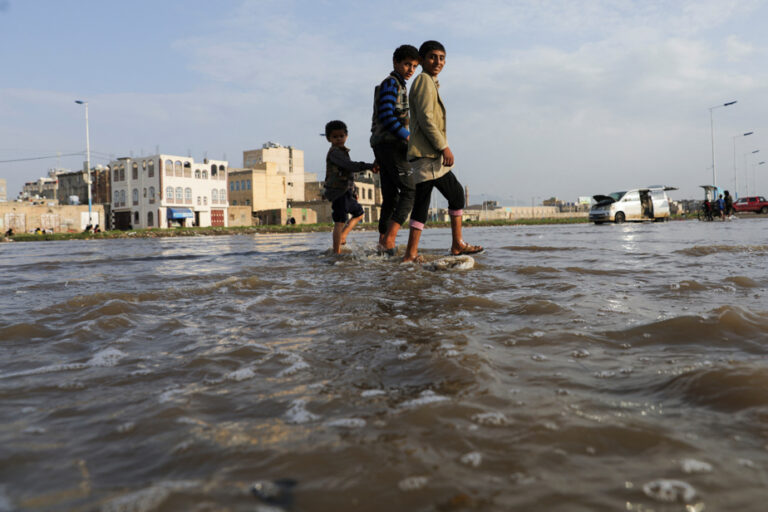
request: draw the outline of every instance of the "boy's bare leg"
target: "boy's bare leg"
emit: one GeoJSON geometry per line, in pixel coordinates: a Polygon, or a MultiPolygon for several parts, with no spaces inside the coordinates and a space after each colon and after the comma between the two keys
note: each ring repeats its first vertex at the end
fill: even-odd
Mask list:
{"type": "Polygon", "coordinates": [[[342,234],[345,227],[345,223],[341,222],[335,222],[334,225],[332,238],[333,242],[333,251],[336,255],[341,253],[342,238],[342,234]]]}
{"type": "Polygon", "coordinates": [[[385,234],[382,242],[380,242],[384,249],[394,249],[396,246],[396,238],[400,228],[401,228],[401,224],[391,221],[388,227],[387,233],[385,234]]]}
{"type": "Polygon", "coordinates": [[[451,223],[452,241],[451,252],[454,253],[460,252],[465,243],[464,243],[462,235],[462,217],[457,215],[457,216],[450,216],[451,223]]]}
{"type": "Polygon", "coordinates": [[[346,226],[344,226],[340,235],[340,245],[344,245],[346,242],[347,236],[363,217],[361,214],[360,216],[352,218],[347,222],[346,226]]]}
{"type": "Polygon", "coordinates": [[[418,229],[411,227],[410,229],[408,242],[402,262],[408,262],[417,261],[419,257],[418,254],[418,247],[422,231],[418,229]]]}

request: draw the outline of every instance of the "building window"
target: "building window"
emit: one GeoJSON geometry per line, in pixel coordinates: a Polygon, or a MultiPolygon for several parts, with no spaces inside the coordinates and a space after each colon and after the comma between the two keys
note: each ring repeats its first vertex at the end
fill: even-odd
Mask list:
{"type": "Polygon", "coordinates": [[[192,204],[192,189],[188,187],[185,190],[185,202],[189,204],[192,204]]]}
{"type": "Polygon", "coordinates": [[[227,193],[226,189],[221,189],[220,191],[220,195],[219,199],[220,203],[226,203],[227,201],[227,193]]]}
{"type": "Polygon", "coordinates": [[[112,172],[112,176],[113,182],[118,182],[119,180],[119,169],[116,167],[112,172]]]}
{"type": "Polygon", "coordinates": [[[207,196],[203,196],[203,205],[207,205],[208,204],[208,200],[207,196]]]}
{"type": "Polygon", "coordinates": [[[155,203],[155,191],[154,187],[149,187],[149,203],[151,204],[155,203]]]}
{"type": "Polygon", "coordinates": [[[201,197],[199,196],[197,196],[197,205],[201,205],[201,197]]]}
{"type": "Polygon", "coordinates": [[[215,164],[212,164],[211,167],[211,179],[216,179],[217,177],[217,168],[215,164]]]}
{"type": "Polygon", "coordinates": [[[165,161],[166,170],[165,174],[167,175],[165,176],[173,176],[173,161],[169,159],[165,161]]]}
{"type": "Polygon", "coordinates": [[[176,161],[174,164],[174,175],[179,177],[183,177],[183,172],[182,165],[181,161],[176,161]]]}
{"type": "Polygon", "coordinates": [[[134,212],[134,224],[138,225],[140,221],[139,212],[134,212]]]}
{"type": "Polygon", "coordinates": [[[148,227],[152,227],[154,226],[153,217],[153,212],[148,212],[147,215],[147,225],[148,227]]]}
{"type": "Polygon", "coordinates": [[[200,169],[196,169],[195,172],[195,177],[196,179],[200,179],[201,177],[201,173],[200,169]]]}
{"type": "Polygon", "coordinates": [[[116,189],[114,192],[114,198],[113,203],[114,201],[115,206],[119,206],[119,193],[116,189]]]}
{"type": "Polygon", "coordinates": [[[203,170],[202,173],[202,179],[208,179],[208,174],[207,170],[203,170]]]}
{"type": "Polygon", "coordinates": [[[251,190],[251,181],[249,178],[247,181],[246,179],[247,190],[251,190]]]}
{"type": "Polygon", "coordinates": [[[154,177],[154,161],[152,160],[151,159],[148,163],[148,168],[147,166],[148,172],[148,177],[154,177]]]}
{"type": "Polygon", "coordinates": [[[232,191],[232,185],[234,185],[234,190],[239,191],[240,189],[240,181],[230,182],[230,188],[232,191]]]}
{"type": "Polygon", "coordinates": [[[250,199],[246,199],[246,201],[245,202],[248,207],[249,205],[250,207],[251,203],[250,199]]]}
{"type": "Polygon", "coordinates": [[[144,160],[142,162],[142,168],[145,172],[147,168],[147,162],[148,161],[144,160]]]}
{"type": "Polygon", "coordinates": [[[173,203],[174,199],[174,192],[173,187],[167,187],[166,190],[166,199],[169,203],[173,203]]]}
{"type": "Polygon", "coordinates": [[[134,188],[132,191],[132,201],[133,205],[138,205],[139,198],[139,194],[138,189],[134,188]]]}
{"type": "Polygon", "coordinates": [[[147,188],[145,188],[147,187],[143,188],[143,197],[146,198],[147,196],[147,188]]]}
{"type": "Polygon", "coordinates": [[[138,180],[138,164],[137,162],[133,162],[132,165],[132,180],[138,180]]]}
{"type": "Polygon", "coordinates": [[[182,187],[177,187],[176,190],[176,202],[180,204],[183,203],[183,191],[182,187]]]}
{"type": "Polygon", "coordinates": [[[120,206],[125,206],[126,204],[126,192],[125,190],[121,190],[120,193],[120,206]]]}
{"type": "Polygon", "coordinates": [[[222,180],[226,179],[226,170],[224,166],[220,164],[219,169],[219,179],[223,179],[222,180]]]}
{"type": "Polygon", "coordinates": [[[237,201],[235,199],[232,203],[233,206],[236,206],[237,205],[237,201]]]}
{"type": "Polygon", "coordinates": [[[368,192],[368,198],[369,200],[373,198],[373,189],[369,189],[368,192]]]}
{"type": "Polygon", "coordinates": [[[121,163],[119,172],[120,176],[120,181],[125,181],[125,165],[121,163]]]}
{"type": "Polygon", "coordinates": [[[213,204],[217,204],[218,202],[218,193],[217,189],[213,189],[211,195],[211,203],[213,204]]]}
{"type": "Polygon", "coordinates": [[[192,176],[191,164],[189,162],[185,162],[183,166],[183,171],[184,177],[191,178],[192,176]]]}

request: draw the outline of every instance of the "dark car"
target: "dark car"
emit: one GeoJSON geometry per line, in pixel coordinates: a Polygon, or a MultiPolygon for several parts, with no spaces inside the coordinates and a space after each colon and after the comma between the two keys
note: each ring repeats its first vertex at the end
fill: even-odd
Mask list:
{"type": "Polygon", "coordinates": [[[732,204],[736,212],[750,212],[768,214],[768,201],[762,196],[749,196],[740,198],[732,204]]]}

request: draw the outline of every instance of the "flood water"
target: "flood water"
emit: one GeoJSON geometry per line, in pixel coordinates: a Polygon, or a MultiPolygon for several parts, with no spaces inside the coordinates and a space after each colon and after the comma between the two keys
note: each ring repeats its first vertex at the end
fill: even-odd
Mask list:
{"type": "MultiPolygon", "coordinates": [[[[465,240],[488,247],[471,270],[437,271],[382,259],[373,253],[375,232],[351,233],[346,256],[329,256],[330,233],[0,244],[0,511],[411,511],[508,510],[535,511],[765,511],[768,494],[768,219],[742,219],[730,222],[465,228],[465,240]]],[[[421,245],[429,259],[445,254],[451,238],[448,229],[425,230],[421,245]]]]}

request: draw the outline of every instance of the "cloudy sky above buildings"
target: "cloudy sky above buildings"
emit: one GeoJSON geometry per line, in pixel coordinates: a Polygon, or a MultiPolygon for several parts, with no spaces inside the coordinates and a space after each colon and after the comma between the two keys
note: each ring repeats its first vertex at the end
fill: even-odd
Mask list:
{"type": "Polygon", "coordinates": [[[768,194],[768,165],[755,165],[768,157],[768,0],[630,1],[626,0],[422,1],[362,2],[358,1],[222,0],[105,1],[0,0],[0,178],[7,179],[9,196],[15,196],[24,182],[44,176],[51,167],[81,168],[84,156],[6,162],[85,151],[84,113],[76,98],[89,101],[92,162],[106,164],[111,157],[161,153],[228,159],[233,167],[242,166],[242,152],[271,141],[305,150],[305,170],[323,176],[327,142],[319,135],[328,119],[343,119],[349,126],[353,159],[372,160],[368,144],[373,88],[391,70],[391,53],[397,45],[437,38],[447,47],[447,63],[439,81],[448,112],[448,140],[456,156],[456,174],[470,189],[472,202],[493,198],[504,204],[528,204],[553,196],[569,201],[585,196],[653,184],[677,185],[676,199],[701,197],[699,185],[712,182],[710,107],[738,99],[736,105],[713,109],[717,184],[745,194],[745,172],[752,193],[768,194]]]}

